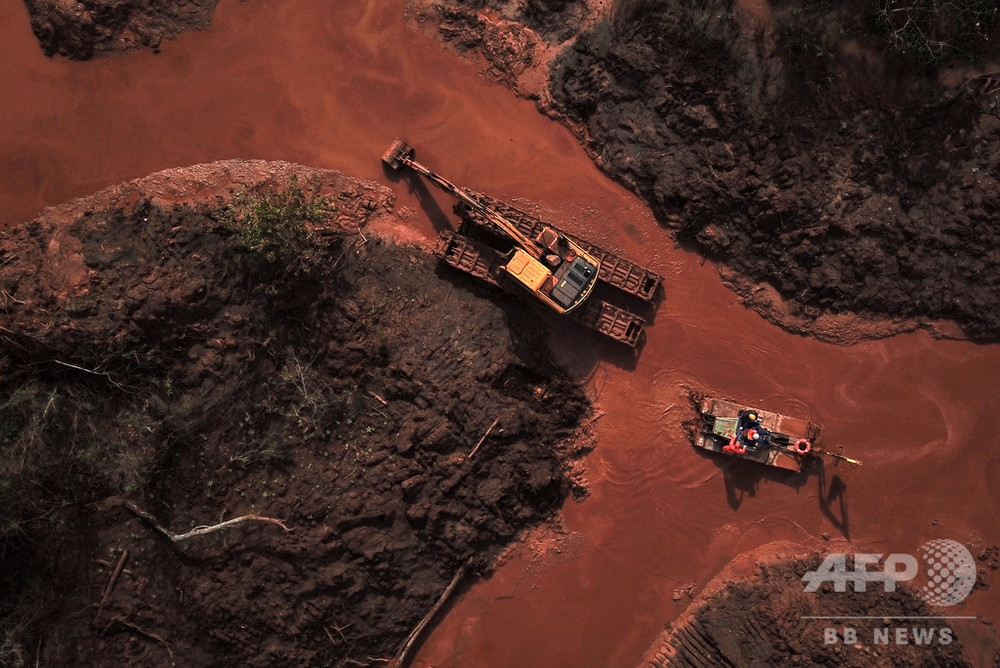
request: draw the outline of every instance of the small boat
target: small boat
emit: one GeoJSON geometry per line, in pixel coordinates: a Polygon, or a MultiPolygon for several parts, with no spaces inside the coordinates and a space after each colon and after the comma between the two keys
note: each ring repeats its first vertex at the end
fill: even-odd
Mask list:
{"type": "Polygon", "coordinates": [[[801,471],[809,458],[814,455],[824,455],[832,457],[836,462],[845,461],[858,467],[862,462],[843,456],[841,446],[837,452],[829,452],[815,446],[820,430],[818,426],[806,420],[761,410],[726,399],[717,399],[709,397],[692,397],[700,415],[693,431],[693,442],[696,447],[722,454],[796,472],[801,471]]]}

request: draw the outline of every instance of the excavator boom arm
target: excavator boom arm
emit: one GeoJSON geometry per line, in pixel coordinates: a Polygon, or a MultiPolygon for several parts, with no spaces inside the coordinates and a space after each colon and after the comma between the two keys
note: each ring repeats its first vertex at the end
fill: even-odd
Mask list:
{"type": "Polygon", "coordinates": [[[465,189],[458,187],[418,162],[409,157],[400,157],[400,162],[422,175],[439,188],[450,194],[469,206],[480,212],[512,239],[527,252],[537,259],[543,257],[543,250],[532,240],[519,231],[515,225],[468,193],[465,189]]]}

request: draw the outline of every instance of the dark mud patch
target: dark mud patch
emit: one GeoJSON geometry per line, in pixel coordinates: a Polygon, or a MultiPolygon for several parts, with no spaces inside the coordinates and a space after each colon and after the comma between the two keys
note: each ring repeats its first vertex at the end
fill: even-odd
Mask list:
{"type": "Polygon", "coordinates": [[[548,72],[546,64],[558,50],[540,35],[512,17],[510,11],[500,13],[503,5],[491,6],[488,2],[484,7],[462,5],[453,6],[430,3],[413,3],[410,9],[414,27],[450,45],[462,54],[482,54],[485,75],[512,88],[524,97],[537,98],[545,88],[548,72]]]}
{"type": "MultiPolygon", "coordinates": [[[[836,3],[647,2],[620,0],[579,15],[577,34],[555,55],[531,47],[522,53],[535,64],[519,77],[516,56],[496,56],[497,23],[457,2],[418,2],[428,16],[438,15],[439,36],[460,50],[476,49],[520,92],[572,127],[602,170],[646,199],[659,222],[684,244],[719,264],[748,305],[786,327],[843,342],[922,327],[938,335],[995,341],[1000,333],[997,307],[1000,267],[995,253],[1000,133],[1000,78],[986,65],[954,64],[932,68],[889,51],[877,20],[836,3]],[[845,318],[858,316],[860,335],[843,335],[845,318]],[[753,299],[757,285],[772,291],[777,299],[753,299]],[[539,91],[540,70],[547,72],[547,87],[539,91]],[[832,315],[838,324],[826,331],[832,315]]],[[[496,3],[508,34],[520,19],[523,36],[505,43],[545,43],[543,20],[521,16],[506,3],[496,3]]],[[[950,52],[983,60],[996,55],[983,47],[974,53],[950,52]]],[[[981,29],[996,32],[1000,26],[994,15],[981,29]]],[[[531,3],[532,13],[545,12],[544,3],[531,3]]]]}
{"type": "MultiPolygon", "coordinates": [[[[896,592],[886,593],[879,587],[871,587],[865,592],[846,591],[837,593],[829,582],[815,592],[805,592],[801,576],[818,567],[823,559],[817,554],[804,556],[789,544],[771,544],[741,557],[711,581],[693,603],[655,640],[641,664],[660,667],[773,665],[848,666],[896,665],[919,666],[971,666],[952,621],[902,618],[923,617],[936,614],[914,593],[901,584],[896,592]],[[848,636],[845,643],[844,628],[851,628],[857,637],[848,636]],[[825,629],[836,629],[836,642],[825,629]]],[[[853,552],[845,542],[842,552],[853,552]]]]}
{"type": "Polygon", "coordinates": [[[32,28],[46,56],[61,55],[73,60],[84,60],[146,48],[158,51],[163,40],[175,38],[184,31],[207,29],[210,25],[218,0],[177,0],[170,2],[154,2],[150,0],[81,0],[68,2],[60,0],[24,0],[30,14],[32,28]]]}
{"type": "MultiPolygon", "coordinates": [[[[547,360],[543,334],[524,309],[453,276],[441,277],[429,255],[364,234],[365,223],[388,217],[391,191],[340,176],[303,170],[298,181],[307,196],[327,194],[329,219],[312,237],[319,262],[294,272],[249,252],[219,214],[232,193],[180,203],[173,185],[156,198],[135,197],[135,184],[115,191],[129,199],[78,200],[61,212],[6,231],[0,241],[0,306],[3,518],[0,620],[7,656],[56,665],[84,662],[105,665],[321,665],[388,658],[441,594],[461,565],[471,561],[472,573],[488,573],[496,556],[525,529],[552,517],[568,495],[583,495],[578,427],[591,408],[581,389],[547,360]],[[246,524],[176,546],[126,510],[102,499],[127,497],[175,533],[246,514],[280,518],[292,531],[264,523],[246,524]],[[124,570],[108,588],[123,553],[124,570]],[[467,455],[496,422],[474,457],[467,455]]],[[[263,170],[260,184],[291,166],[253,163],[263,170]]],[[[268,188],[250,183],[245,189],[266,195],[268,188]]]]}
{"type": "Polygon", "coordinates": [[[840,80],[834,55],[829,81],[813,82],[808,96],[791,52],[763,41],[748,43],[736,19],[721,13],[701,16],[680,3],[633,28],[630,41],[617,40],[612,24],[601,24],[584,34],[555,61],[550,84],[555,108],[577,126],[599,165],[648,200],[658,220],[710,257],[747,279],[772,286],[789,305],[790,315],[811,318],[841,313],[925,321],[953,320],[969,338],[995,339],[1000,332],[995,310],[1000,267],[989,250],[995,243],[996,154],[1000,144],[1000,121],[996,113],[997,93],[981,98],[969,87],[948,92],[917,76],[907,76],[910,89],[885,98],[849,99],[851,84],[840,80]]]}

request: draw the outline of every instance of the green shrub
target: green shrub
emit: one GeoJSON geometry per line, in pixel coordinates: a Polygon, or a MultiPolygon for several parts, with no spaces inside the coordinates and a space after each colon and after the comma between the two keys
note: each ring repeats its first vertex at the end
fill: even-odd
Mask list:
{"type": "Polygon", "coordinates": [[[216,212],[217,219],[235,235],[240,246],[271,268],[297,276],[310,274],[321,264],[322,256],[315,230],[335,208],[331,198],[318,195],[307,195],[293,174],[286,189],[258,195],[239,194],[232,202],[216,212]]]}

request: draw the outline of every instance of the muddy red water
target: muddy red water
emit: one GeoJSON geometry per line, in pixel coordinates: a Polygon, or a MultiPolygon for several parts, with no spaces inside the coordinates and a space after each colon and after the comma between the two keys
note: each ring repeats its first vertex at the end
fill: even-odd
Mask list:
{"type": "MultiPolygon", "coordinates": [[[[30,219],[40,208],[167,167],[233,157],[284,159],[389,182],[376,158],[395,135],[405,136],[428,164],[458,183],[526,204],[544,201],[544,213],[569,229],[664,273],[667,299],[650,327],[646,347],[634,369],[617,350],[566,327],[553,328],[553,355],[589,383],[601,411],[598,447],[589,460],[593,495],[583,503],[568,502],[563,514],[568,535],[545,553],[521,548],[488,580],[471,585],[424,644],[416,662],[441,665],[632,665],[688,599],[673,592],[702,585],[730,559],[775,539],[814,544],[824,533],[874,551],[914,553],[928,538],[954,538],[979,551],[1000,542],[1000,451],[994,423],[1000,407],[993,383],[1000,374],[1000,348],[934,340],[921,333],[842,348],[787,334],[740,306],[709,264],[674,247],[639,201],[601,175],[567,131],[451,55],[406,27],[403,3],[222,2],[211,30],[166,43],[161,54],[141,53],[87,64],[43,58],[19,0],[0,0],[3,44],[0,140],[0,222],[30,219]],[[804,416],[822,425],[826,444],[845,444],[864,468],[827,470],[827,485],[838,475],[843,500],[826,506],[817,476],[793,482],[697,455],[683,435],[687,387],[728,395],[770,410],[804,416]]],[[[986,585],[948,613],[996,620],[1000,597],[995,575],[986,573],[986,585]]],[[[402,181],[395,184],[413,230],[430,238],[437,223],[402,181]]],[[[974,660],[986,663],[994,656],[973,623],[962,636],[974,660]]]]}

